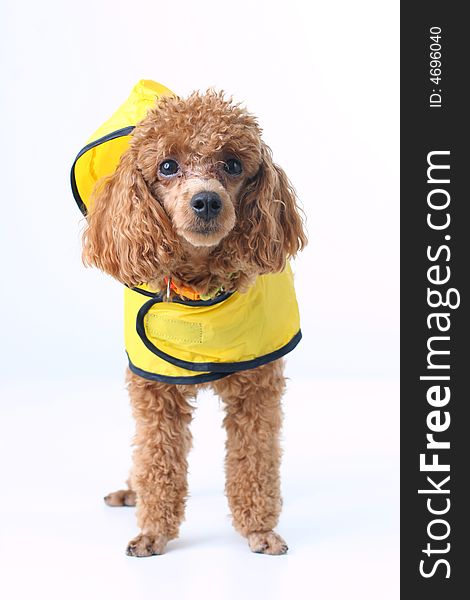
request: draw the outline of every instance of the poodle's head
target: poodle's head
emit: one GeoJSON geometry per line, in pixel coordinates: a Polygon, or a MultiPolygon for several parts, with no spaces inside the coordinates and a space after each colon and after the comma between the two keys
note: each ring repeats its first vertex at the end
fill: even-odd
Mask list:
{"type": "Polygon", "coordinates": [[[210,256],[213,263],[232,271],[250,269],[262,273],[279,271],[283,268],[287,257],[295,254],[306,242],[294,192],[284,172],[273,163],[270,150],[261,140],[261,131],[254,117],[219,93],[209,91],[204,94],[194,93],[186,99],[168,96],[161,98],[156,105],[134,129],[129,147],[114,174],[98,184],[95,190],[84,236],[84,259],[86,263],[95,265],[127,285],[134,285],[158,279],[161,275],[171,274],[172,266],[184,260],[192,260],[198,253],[210,256]]]}

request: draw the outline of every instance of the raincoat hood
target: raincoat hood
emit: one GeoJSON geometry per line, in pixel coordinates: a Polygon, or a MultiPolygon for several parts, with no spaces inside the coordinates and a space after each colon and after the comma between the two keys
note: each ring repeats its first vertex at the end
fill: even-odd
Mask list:
{"type": "Polygon", "coordinates": [[[93,133],[75,159],[71,171],[71,182],[72,192],[78,206],[85,216],[88,212],[91,194],[96,183],[101,179],[114,173],[122,155],[128,147],[131,133],[135,127],[146,115],[149,109],[154,107],[160,97],[166,95],[174,95],[167,87],[150,80],[141,80],[134,86],[129,97],[108,120],[93,133]]]}

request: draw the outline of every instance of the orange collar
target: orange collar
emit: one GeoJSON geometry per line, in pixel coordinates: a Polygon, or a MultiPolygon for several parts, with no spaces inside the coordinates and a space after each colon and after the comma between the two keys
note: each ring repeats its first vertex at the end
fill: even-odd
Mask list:
{"type": "Polygon", "coordinates": [[[166,286],[167,297],[169,300],[170,290],[174,292],[174,294],[187,298],[191,300],[201,300],[201,295],[194,289],[184,285],[177,286],[171,278],[166,277],[164,278],[166,286]]]}
{"type": "Polygon", "coordinates": [[[172,291],[175,295],[183,297],[193,301],[203,300],[205,301],[214,298],[224,291],[224,287],[221,287],[212,294],[201,294],[192,288],[188,286],[184,285],[177,286],[171,278],[165,277],[164,279],[166,286],[166,299],[169,300],[170,298],[170,292],[172,291]]]}

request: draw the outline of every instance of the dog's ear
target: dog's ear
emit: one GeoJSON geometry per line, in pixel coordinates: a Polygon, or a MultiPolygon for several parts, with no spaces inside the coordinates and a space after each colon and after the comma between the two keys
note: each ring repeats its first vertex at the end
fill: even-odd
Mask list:
{"type": "Polygon", "coordinates": [[[91,207],[87,219],[87,226],[83,235],[83,258],[85,265],[94,265],[130,287],[153,280],[170,260],[170,256],[177,244],[170,221],[162,206],[150,193],[141,173],[137,168],[134,152],[131,147],[122,157],[118,167],[113,175],[98,183],[92,197],[91,207]]]}
{"type": "Polygon", "coordinates": [[[239,211],[239,218],[241,237],[244,242],[244,254],[251,257],[251,261],[261,268],[262,272],[274,272],[282,270],[288,257],[293,256],[305,246],[307,242],[300,210],[298,206],[295,191],[283,170],[273,163],[271,151],[263,142],[262,149],[262,161],[258,172],[254,179],[249,183],[240,198],[239,211]]]}

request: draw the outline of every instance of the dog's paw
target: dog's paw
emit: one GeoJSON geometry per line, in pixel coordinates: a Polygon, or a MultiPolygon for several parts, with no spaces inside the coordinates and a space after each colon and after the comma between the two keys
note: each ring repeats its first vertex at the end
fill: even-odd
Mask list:
{"type": "Polygon", "coordinates": [[[128,489],[126,490],[120,490],[111,493],[104,497],[104,501],[107,505],[112,507],[129,506],[136,506],[136,495],[134,491],[128,489]]]}
{"type": "Polygon", "coordinates": [[[286,554],[288,547],[285,541],[278,534],[273,531],[268,531],[266,532],[253,532],[247,535],[249,547],[253,552],[258,553],[272,555],[281,555],[286,554]]]}
{"type": "Polygon", "coordinates": [[[144,534],[140,534],[129,542],[126,551],[127,556],[144,557],[163,554],[167,541],[167,537],[160,535],[155,536],[144,534]]]}

